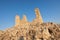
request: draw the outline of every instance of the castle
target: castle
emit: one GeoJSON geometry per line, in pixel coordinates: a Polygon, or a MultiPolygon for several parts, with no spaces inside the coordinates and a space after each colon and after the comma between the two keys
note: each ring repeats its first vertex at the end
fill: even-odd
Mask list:
{"type": "Polygon", "coordinates": [[[28,22],[26,16],[24,14],[23,17],[22,21],[18,15],[16,15],[15,20],[15,25],[11,28],[7,28],[6,30],[2,31],[0,31],[0,40],[60,40],[60,29],[58,25],[51,23],[44,23],[39,10],[37,7],[35,10],[36,17],[32,22],[28,22]],[[57,26],[58,26],[58,27],[57,28],[57,26]]]}
{"type": "MultiPolygon", "coordinates": [[[[22,21],[18,15],[16,15],[15,20],[15,25],[20,25],[24,23],[27,23],[28,22],[26,16],[24,14],[23,17],[22,21]]],[[[33,22],[36,22],[43,23],[43,22],[40,12],[38,8],[35,9],[36,19],[33,20],[33,22]]]]}

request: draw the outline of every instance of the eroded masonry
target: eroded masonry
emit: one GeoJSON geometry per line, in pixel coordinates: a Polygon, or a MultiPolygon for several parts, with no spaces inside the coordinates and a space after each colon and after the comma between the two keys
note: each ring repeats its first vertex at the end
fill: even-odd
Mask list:
{"type": "Polygon", "coordinates": [[[38,8],[36,8],[35,11],[36,17],[32,22],[28,22],[26,15],[23,15],[23,18],[21,20],[20,17],[17,15],[16,14],[15,21],[15,25],[11,28],[7,28],[6,30],[2,31],[0,31],[0,40],[60,40],[60,25],[59,24],[49,23],[51,22],[47,23],[44,23],[42,17],[38,8]]]}

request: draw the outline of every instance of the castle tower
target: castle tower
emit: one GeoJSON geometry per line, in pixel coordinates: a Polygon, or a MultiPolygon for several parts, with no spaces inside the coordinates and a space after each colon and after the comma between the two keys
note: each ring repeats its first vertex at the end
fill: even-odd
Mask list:
{"type": "Polygon", "coordinates": [[[40,23],[44,23],[43,22],[40,12],[38,8],[36,8],[35,11],[37,21],[39,21],[40,23]]]}
{"type": "Polygon", "coordinates": [[[17,15],[16,14],[15,21],[15,25],[20,25],[20,17],[17,15]]]}
{"type": "Polygon", "coordinates": [[[27,20],[26,15],[23,15],[23,17],[22,21],[27,22],[27,20]]]}

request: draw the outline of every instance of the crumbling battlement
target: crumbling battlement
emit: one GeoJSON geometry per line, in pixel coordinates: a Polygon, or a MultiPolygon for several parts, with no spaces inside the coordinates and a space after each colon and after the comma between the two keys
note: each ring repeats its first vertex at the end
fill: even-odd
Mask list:
{"type": "MultiPolygon", "coordinates": [[[[28,22],[26,16],[24,14],[23,17],[22,21],[18,15],[16,15],[15,20],[15,25],[19,25],[25,22],[28,22]]],[[[40,12],[38,8],[35,9],[36,19],[35,18],[33,22],[35,22],[38,23],[36,22],[43,23],[43,20],[41,16],[40,12]]]]}

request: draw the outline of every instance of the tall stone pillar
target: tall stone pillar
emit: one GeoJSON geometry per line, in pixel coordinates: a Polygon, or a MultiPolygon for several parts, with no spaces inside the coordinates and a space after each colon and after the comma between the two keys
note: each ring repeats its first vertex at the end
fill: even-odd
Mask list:
{"type": "Polygon", "coordinates": [[[27,19],[25,15],[23,15],[23,19],[22,20],[23,22],[27,22],[27,19]]]}
{"type": "Polygon", "coordinates": [[[44,23],[43,22],[40,12],[38,8],[36,8],[35,11],[37,21],[39,21],[40,23],[44,23]]]}
{"type": "Polygon", "coordinates": [[[17,15],[16,14],[15,21],[15,25],[20,25],[20,17],[17,15]]]}

